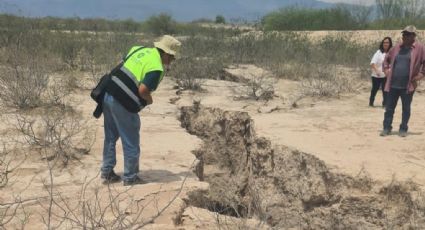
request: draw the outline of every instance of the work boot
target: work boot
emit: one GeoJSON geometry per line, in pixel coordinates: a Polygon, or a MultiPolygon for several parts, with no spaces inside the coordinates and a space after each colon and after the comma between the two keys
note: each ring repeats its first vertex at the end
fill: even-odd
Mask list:
{"type": "Polygon", "coordinates": [[[402,137],[406,137],[408,135],[406,130],[399,130],[399,136],[402,137]]]}
{"type": "Polygon", "coordinates": [[[139,184],[146,184],[147,182],[141,179],[141,178],[137,176],[133,179],[128,181],[123,181],[123,186],[131,186],[139,184]]]}
{"type": "Polygon", "coordinates": [[[381,133],[380,132],[380,136],[386,136],[390,135],[391,131],[392,130],[387,129],[383,129],[381,133]]]}
{"type": "Polygon", "coordinates": [[[121,177],[118,175],[112,170],[111,172],[110,170],[110,172],[106,174],[102,173],[101,175],[101,179],[103,179],[103,182],[101,183],[106,184],[115,183],[121,181],[121,177]]]}

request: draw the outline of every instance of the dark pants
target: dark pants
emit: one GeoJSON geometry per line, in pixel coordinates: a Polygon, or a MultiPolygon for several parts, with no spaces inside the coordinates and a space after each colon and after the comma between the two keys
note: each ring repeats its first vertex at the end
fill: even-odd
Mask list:
{"type": "Polygon", "coordinates": [[[401,98],[402,106],[402,121],[400,125],[400,131],[407,131],[408,129],[408,122],[410,117],[411,111],[411,104],[414,92],[410,93],[408,93],[406,89],[397,89],[391,88],[389,93],[387,93],[386,104],[386,109],[384,117],[383,126],[384,129],[391,130],[392,128],[392,124],[394,112],[397,105],[397,104],[399,97],[401,98]]]}
{"type": "Polygon", "coordinates": [[[380,88],[381,88],[383,99],[382,106],[384,106],[386,101],[386,93],[384,90],[385,85],[386,81],[386,78],[383,78],[371,77],[372,83],[372,87],[370,95],[369,104],[371,106],[373,106],[375,98],[376,95],[379,89],[380,88]]]}

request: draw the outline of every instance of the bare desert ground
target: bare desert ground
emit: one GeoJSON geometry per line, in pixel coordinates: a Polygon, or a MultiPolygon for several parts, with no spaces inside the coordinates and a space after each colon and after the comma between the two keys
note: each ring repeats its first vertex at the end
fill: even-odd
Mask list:
{"type": "MultiPolygon", "coordinates": [[[[80,90],[72,94],[72,103],[88,122],[86,127],[93,130],[93,145],[89,153],[64,168],[53,169],[51,176],[45,161],[39,156],[30,156],[13,171],[8,184],[0,192],[0,203],[6,219],[16,216],[4,226],[8,229],[18,229],[24,224],[24,229],[43,229],[47,226],[60,229],[82,228],[84,223],[91,228],[124,229],[126,225],[110,224],[120,218],[133,229],[233,229],[288,228],[349,228],[372,229],[414,227],[425,228],[423,192],[425,188],[425,148],[423,144],[425,133],[424,107],[425,95],[422,87],[416,92],[413,101],[409,135],[403,138],[394,133],[387,137],[379,137],[385,110],[381,107],[368,107],[369,83],[366,79],[360,83],[356,92],[343,94],[338,98],[300,98],[300,82],[277,78],[272,81],[276,93],[270,101],[240,98],[249,88],[243,82],[205,79],[202,83],[203,91],[198,92],[177,90],[173,80],[166,77],[154,95],[154,104],[144,109],[140,114],[142,123],[141,142],[140,176],[149,183],[125,188],[121,183],[106,185],[100,183],[99,170],[102,159],[103,137],[103,118],[96,120],[90,116],[96,104],[89,98],[89,90],[80,90]],[[222,202],[229,197],[227,205],[222,202]],[[234,190],[237,195],[229,196],[234,190]],[[111,227],[101,225],[107,222],[111,227]],[[83,210],[90,213],[82,215],[83,210]]],[[[237,77],[251,76],[262,70],[253,66],[241,65],[227,71],[237,77]]],[[[116,173],[122,174],[123,168],[121,145],[118,141],[116,173]]],[[[1,126],[2,139],[14,134],[10,123],[3,122],[1,126]]],[[[400,104],[394,118],[395,131],[401,119],[400,104]]],[[[13,111],[2,113],[2,120],[13,118],[13,111]]],[[[382,100],[379,93],[376,102],[382,100]]]]}

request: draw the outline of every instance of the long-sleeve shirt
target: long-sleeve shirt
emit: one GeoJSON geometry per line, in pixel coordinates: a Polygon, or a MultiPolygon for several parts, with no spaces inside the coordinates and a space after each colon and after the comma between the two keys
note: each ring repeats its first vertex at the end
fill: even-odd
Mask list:
{"type": "MultiPolygon", "coordinates": [[[[408,79],[407,89],[409,93],[415,91],[417,85],[412,83],[412,79],[420,73],[425,74],[425,49],[423,45],[418,42],[414,42],[411,47],[410,60],[409,81],[408,79]]],[[[400,51],[402,44],[398,44],[392,48],[388,53],[385,58],[383,65],[383,70],[390,70],[387,79],[385,87],[385,92],[389,92],[391,87],[391,83],[393,72],[394,62],[396,58],[400,51]]]]}

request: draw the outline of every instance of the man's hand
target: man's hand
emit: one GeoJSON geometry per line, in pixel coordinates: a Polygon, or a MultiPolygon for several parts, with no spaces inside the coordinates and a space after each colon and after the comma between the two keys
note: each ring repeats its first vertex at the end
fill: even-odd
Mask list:
{"type": "Polygon", "coordinates": [[[153,103],[153,100],[149,89],[142,83],[141,83],[139,87],[139,93],[140,97],[144,99],[146,101],[147,105],[149,105],[153,103]]]}
{"type": "Polygon", "coordinates": [[[421,73],[419,73],[419,74],[413,77],[412,81],[417,82],[423,79],[424,77],[425,76],[421,73]]]}
{"type": "Polygon", "coordinates": [[[390,76],[390,72],[391,73],[390,69],[386,69],[382,72],[384,72],[385,76],[388,76],[386,77],[390,76]]]}
{"type": "Polygon", "coordinates": [[[414,88],[417,88],[418,85],[420,80],[422,80],[424,77],[425,76],[421,73],[419,73],[419,74],[413,77],[412,80],[412,86],[413,84],[414,88]]]}

